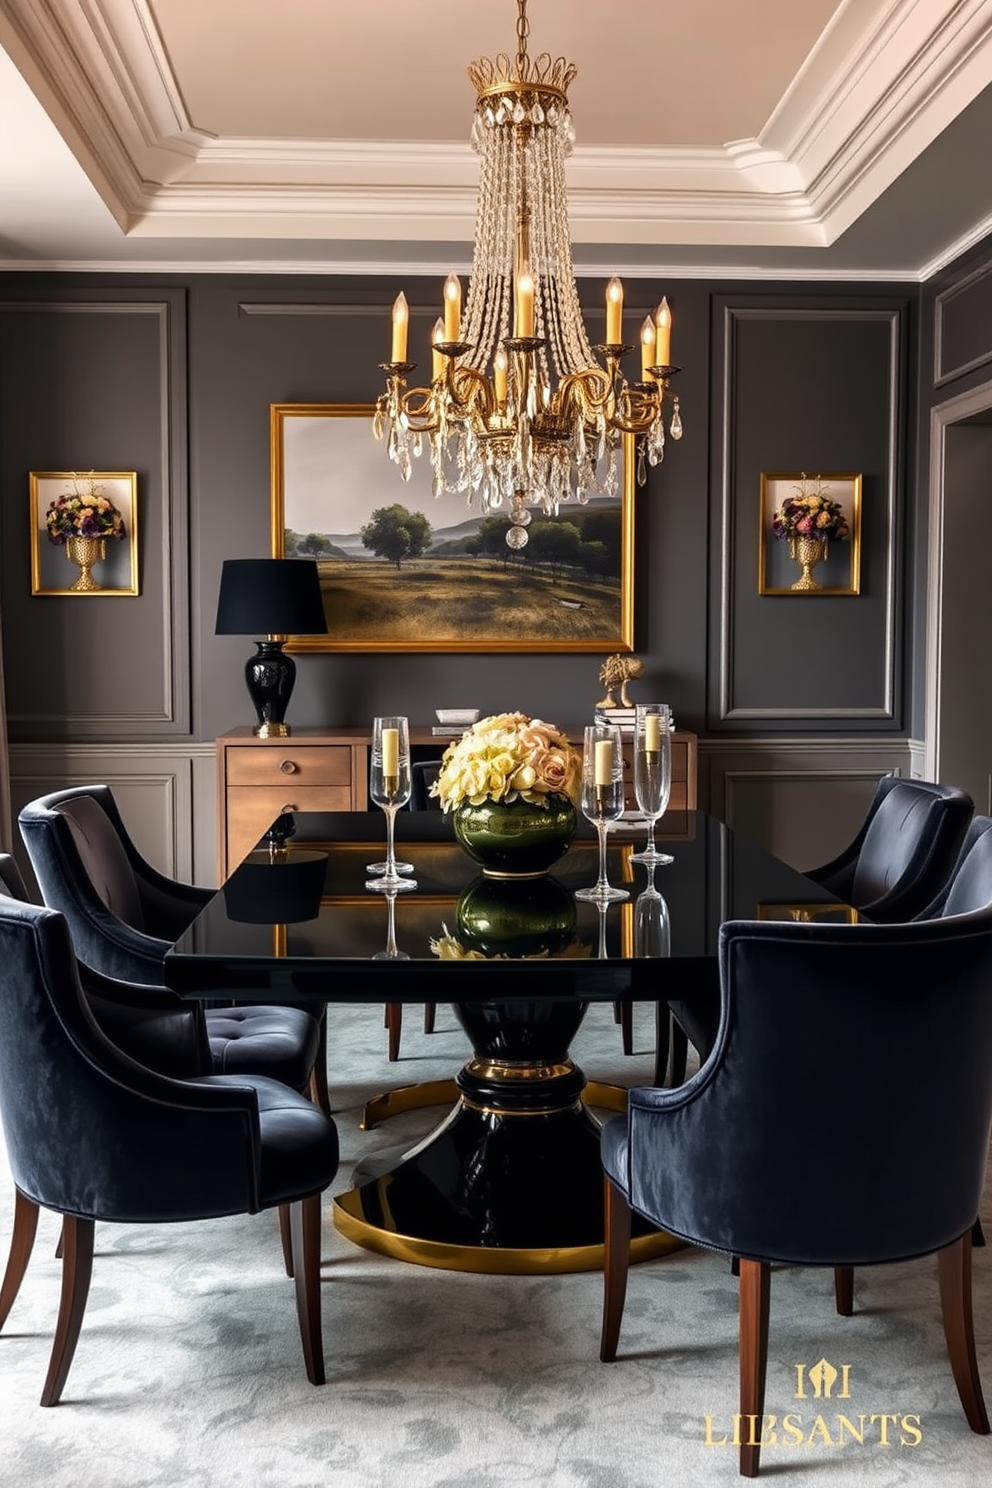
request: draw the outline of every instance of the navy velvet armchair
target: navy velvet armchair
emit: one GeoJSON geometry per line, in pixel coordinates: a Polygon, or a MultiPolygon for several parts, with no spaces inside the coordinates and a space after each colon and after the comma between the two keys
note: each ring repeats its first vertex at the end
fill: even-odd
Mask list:
{"type": "MultiPolygon", "coordinates": [[[[719,961],[721,1008],[715,1046],[697,1073],[678,1089],[632,1089],[627,1116],[608,1121],[602,1133],[606,1204],[605,1293],[601,1357],[615,1358],[625,1295],[631,1208],[675,1236],[740,1258],[740,1412],[762,1416],[772,1264],[834,1268],[837,1310],[853,1311],[853,1268],[937,1253],[943,1320],[953,1374],[968,1421],[975,1432],[989,1432],[974,1348],[970,1278],[972,1231],[985,1179],[992,1111],[992,910],[987,909],[900,926],[736,921],[721,927],[719,961]],[[807,1172],[815,1152],[815,1170],[830,1181],[786,1184],[781,1175],[807,1172]]],[[[741,1446],[741,1473],[757,1475],[759,1447],[741,1446]]]]}

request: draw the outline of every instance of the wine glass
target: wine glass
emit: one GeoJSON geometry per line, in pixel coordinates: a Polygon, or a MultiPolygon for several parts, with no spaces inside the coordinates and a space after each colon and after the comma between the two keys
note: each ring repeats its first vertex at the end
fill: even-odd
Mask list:
{"type": "Polygon", "coordinates": [[[638,703],[635,712],[634,755],[634,776],[635,794],[639,808],[648,819],[647,843],[643,850],[631,855],[631,861],[653,868],[673,861],[672,855],[658,851],[654,839],[656,823],[667,809],[671,787],[671,715],[669,705],[664,703],[638,703]]]}
{"type": "Polygon", "coordinates": [[[416,880],[399,874],[394,848],[395,813],[410,799],[411,787],[410,754],[408,720],[402,716],[384,716],[374,718],[370,770],[370,794],[372,801],[383,809],[387,826],[387,849],[384,872],[366,881],[366,889],[385,893],[407,891],[416,888],[416,880]]]}
{"type": "Polygon", "coordinates": [[[584,815],[596,826],[599,842],[599,876],[595,886],[575,891],[576,899],[592,901],[600,905],[629,898],[628,891],[610,885],[607,876],[607,831],[609,822],[621,816],[624,808],[623,762],[620,729],[615,725],[598,724],[585,726],[581,804],[584,815]]]}

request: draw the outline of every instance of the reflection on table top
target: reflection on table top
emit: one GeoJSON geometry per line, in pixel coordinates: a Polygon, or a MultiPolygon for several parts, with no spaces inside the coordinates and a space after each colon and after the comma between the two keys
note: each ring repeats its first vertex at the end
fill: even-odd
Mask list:
{"type": "Polygon", "coordinates": [[[648,899],[646,872],[629,861],[644,833],[611,834],[610,881],[630,889],[630,899],[604,909],[574,900],[574,889],[594,883],[598,867],[596,839],[585,822],[568,852],[544,878],[508,881],[484,878],[454,839],[450,821],[440,813],[401,813],[397,820],[397,846],[415,868],[417,889],[394,899],[366,890],[367,864],[383,855],[383,819],[378,813],[300,814],[284,859],[270,861],[267,849],[249,855],[166,957],[166,980],[183,995],[263,1001],[272,996],[333,1001],[474,1001],[522,997],[602,999],[674,997],[704,970],[711,976],[719,927],[728,918],[851,918],[851,912],[798,872],[704,813],[668,814],[657,835],[675,861],[654,871],[654,885],[663,902],[648,899]],[[656,960],[659,939],[668,949],[656,960]]]}

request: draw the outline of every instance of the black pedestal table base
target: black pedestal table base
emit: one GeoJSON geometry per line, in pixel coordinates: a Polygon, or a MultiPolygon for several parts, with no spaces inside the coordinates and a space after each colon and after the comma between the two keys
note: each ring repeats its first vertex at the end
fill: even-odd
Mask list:
{"type": "MultiPolygon", "coordinates": [[[[502,1274],[555,1273],[601,1269],[603,1262],[603,1181],[599,1142],[600,1124],[585,1102],[589,1099],[620,1107],[624,1095],[616,1087],[588,1086],[582,1070],[567,1057],[567,1046],[585,1010],[581,1005],[545,1004],[459,1005],[457,1012],[477,1051],[451,1083],[458,1102],[440,1125],[420,1142],[383,1151],[357,1165],[353,1188],[334,1201],[334,1221],[340,1232],[360,1246],[416,1264],[459,1270],[502,1274]]],[[[630,1260],[642,1261],[681,1247],[682,1243],[634,1217],[630,1260]]],[[[424,1103],[410,1090],[396,1093],[392,1112],[378,1107],[375,1118],[424,1103]]],[[[443,1097],[444,1082],[430,1082],[431,1104],[443,1097]]]]}

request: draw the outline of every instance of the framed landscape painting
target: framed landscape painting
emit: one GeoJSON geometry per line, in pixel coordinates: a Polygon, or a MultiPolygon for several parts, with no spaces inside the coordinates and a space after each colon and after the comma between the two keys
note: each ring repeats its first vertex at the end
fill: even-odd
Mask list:
{"type": "Polygon", "coordinates": [[[618,652],[633,645],[633,439],[624,441],[619,497],[592,497],[586,506],[568,502],[554,519],[533,507],[527,547],[515,553],[505,543],[506,512],[485,517],[459,494],[433,495],[429,449],[414,461],[411,479],[405,482],[372,431],[372,404],[275,404],[271,406],[272,547],[275,557],[313,557],[318,561],[329,634],[290,638],[288,650],[379,652],[618,652]]]}

